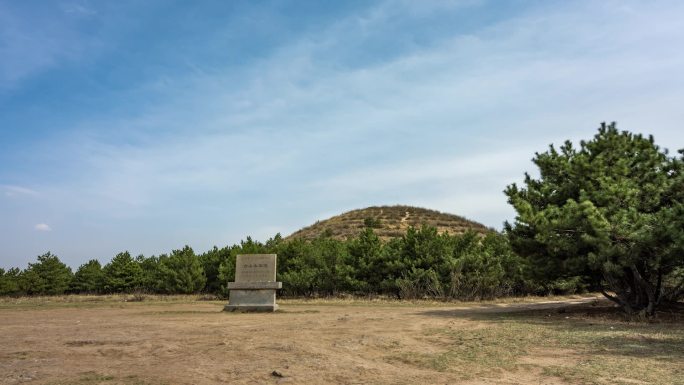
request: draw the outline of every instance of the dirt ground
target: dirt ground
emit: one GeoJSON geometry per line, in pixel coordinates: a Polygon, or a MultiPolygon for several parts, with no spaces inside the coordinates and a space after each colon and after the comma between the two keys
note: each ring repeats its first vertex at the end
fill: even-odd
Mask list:
{"type": "MultiPolygon", "coordinates": [[[[7,384],[281,384],[558,384],[578,382],[560,372],[545,369],[567,364],[580,365],[575,348],[548,347],[540,340],[536,346],[528,346],[535,338],[533,329],[516,329],[522,341],[528,341],[526,351],[506,356],[507,344],[494,355],[474,357],[472,363],[478,370],[471,373],[462,360],[471,350],[463,350],[448,356],[450,346],[478,346],[456,339],[461,332],[468,331],[476,343],[486,344],[490,321],[487,314],[503,314],[528,309],[538,311],[541,318],[546,310],[560,321],[569,318],[556,308],[572,303],[587,303],[596,299],[574,299],[561,303],[549,302],[497,305],[426,304],[330,302],[281,301],[281,310],[272,314],[222,313],[223,302],[213,301],[145,302],[132,303],[111,302],[33,306],[7,306],[0,308],[0,383],[7,384]],[[493,357],[499,361],[482,361],[493,357]]],[[[676,363],[663,368],[669,373],[684,373],[684,367],[676,363]]],[[[651,383],[627,378],[624,383],[651,383]]],[[[665,378],[662,383],[677,383],[675,379],[665,378]]]]}

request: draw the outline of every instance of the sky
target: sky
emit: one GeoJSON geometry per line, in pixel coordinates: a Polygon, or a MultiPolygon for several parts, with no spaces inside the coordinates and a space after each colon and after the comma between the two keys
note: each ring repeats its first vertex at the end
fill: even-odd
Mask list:
{"type": "Polygon", "coordinates": [[[618,128],[654,136],[657,144],[673,152],[684,147],[684,1],[528,1],[524,0],[386,1],[22,1],[0,0],[0,267],[24,267],[48,250],[74,268],[94,257],[105,263],[120,251],[154,256],[189,245],[198,252],[235,243],[249,236],[263,241],[279,232],[285,235],[312,223],[349,210],[376,205],[408,204],[458,214],[497,229],[516,216],[502,192],[508,184],[521,181],[525,171],[535,173],[532,157],[554,143],[592,138],[601,122],[618,121],[618,128]]]}

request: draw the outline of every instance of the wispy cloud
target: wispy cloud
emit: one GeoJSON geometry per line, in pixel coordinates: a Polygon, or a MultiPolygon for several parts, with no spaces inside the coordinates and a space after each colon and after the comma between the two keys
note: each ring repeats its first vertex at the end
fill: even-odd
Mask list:
{"type": "Polygon", "coordinates": [[[0,185],[0,189],[4,190],[5,196],[9,197],[22,196],[30,196],[35,197],[40,194],[36,191],[25,187],[10,185],[0,185]]]}
{"type": "MultiPolygon", "coordinates": [[[[557,2],[536,4],[507,17],[487,18],[487,1],[431,2],[382,2],[304,34],[294,36],[240,67],[205,63],[192,56],[172,58],[191,70],[177,70],[176,76],[157,75],[157,67],[148,69],[151,76],[117,91],[110,102],[119,108],[89,111],[68,122],[68,132],[33,147],[41,171],[16,184],[39,186],[47,206],[36,208],[36,216],[48,209],[73,220],[74,236],[156,254],[170,242],[188,242],[198,249],[236,240],[248,234],[294,230],[324,216],[372,204],[414,204],[464,215],[496,228],[513,214],[501,190],[523,176],[535,151],[543,151],[549,143],[591,136],[600,121],[618,120],[622,128],[651,133],[668,148],[684,147],[681,131],[684,54],[678,48],[684,40],[684,4],[677,2],[557,2]],[[98,241],[103,226],[111,237],[98,241]],[[487,19],[481,24],[471,22],[471,17],[487,19]]],[[[216,36],[233,36],[228,22],[225,30],[211,31],[216,36]]],[[[60,223],[60,235],[68,228],[60,223]]]]}
{"type": "MultiPolygon", "coordinates": [[[[288,175],[296,183],[306,179],[339,181],[388,174],[380,181],[452,178],[462,172],[457,163],[465,156],[474,159],[463,178],[501,167],[510,172],[510,163],[491,152],[507,154],[506,145],[518,147],[532,136],[540,140],[532,148],[569,137],[586,136],[600,120],[636,115],[633,105],[650,92],[663,100],[679,92],[678,79],[670,86],[661,87],[684,62],[684,55],[674,53],[666,58],[643,55],[644,46],[630,44],[636,41],[649,45],[648,50],[666,51],[679,23],[666,15],[666,10],[649,10],[650,14],[625,12],[606,6],[565,7],[554,11],[548,9],[462,35],[444,36],[428,47],[415,47],[392,59],[361,67],[339,68],[327,66],[326,53],[336,51],[341,63],[355,54],[346,43],[394,21],[381,15],[390,8],[382,6],[373,9],[368,17],[356,17],[341,21],[327,30],[285,46],[244,73],[244,87],[230,88],[235,73],[198,74],[164,85],[167,95],[175,95],[137,120],[90,122],[94,127],[109,126],[112,132],[136,133],[142,140],[128,147],[95,139],[84,158],[92,168],[86,182],[110,199],[140,205],[187,190],[225,192],[243,190],[263,179],[288,175]],[[454,159],[416,165],[411,159],[451,150],[454,159]],[[659,16],[662,22],[647,31],[648,39],[629,30],[659,16]],[[551,126],[582,127],[582,133],[552,130],[551,126]],[[410,165],[394,171],[395,164],[404,162],[410,165]],[[138,135],[149,131],[149,141],[138,135]],[[619,16],[606,21],[606,14],[619,16]],[[384,172],[372,172],[378,165],[384,172]]],[[[666,104],[661,110],[671,113],[666,104]]]]}
{"type": "MultiPolygon", "coordinates": [[[[81,57],[85,50],[86,46],[90,44],[92,37],[79,34],[74,25],[57,14],[49,12],[52,6],[40,7],[41,11],[28,15],[23,11],[9,3],[0,3],[0,64],[0,97],[4,93],[17,89],[23,81],[81,57]]],[[[87,8],[78,6],[74,4],[65,8],[65,12],[87,12],[87,8]]]]}
{"type": "Polygon", "coordinates": [[[338,191],[351,194],[363,190],[389,190],[403,188],[410,186],[422,186],[452,179],[461,180],[467,180],[475,176],[484,176],[496,178],[504,178],[517,173],[529,166],[529,159],[534,152],[533,148],[522,149],[518,148],[514,150],[495,151],[468,156],[436,157],[424,159],[400,160],[393,164],[370,165],[362,169],[314,182],[314,185],[326,188],[332,191],[338,191]]]}
{"type": "Polygon", "coordinates": [[[60,5],[63,11],[68,14],[73,15],[84,17],[89,17],[97,14],[97,11],[90,7],[85,4],[87,3],[75,2],[70,2],[66,3],[63,3],[60,5]]]}

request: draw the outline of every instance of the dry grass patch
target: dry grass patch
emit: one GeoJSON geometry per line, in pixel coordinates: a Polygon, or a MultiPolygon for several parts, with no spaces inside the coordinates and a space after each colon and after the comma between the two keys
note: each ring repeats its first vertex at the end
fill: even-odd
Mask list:
{"type": "Polygon", "coordinates": [[[65,382],[64,381],[60,381],[48,383],[48,385],[106,385],[164,385],[169,383],[167,382],[150,382],[133,375],[129,376],[117,376],[90,371],[81,373],[78,377],[69,380],[65,382]]]}
{"type": "Polygon", "coordinates": [[[83,308],[109,306],[120,306],[124,304],[153,305],[158,304],[181,303],[191,303],[199,301],[216,302],[221,302],[216,299],[209,301],[205,295],[170,295],[142,294],[136,293],[134,294],[85,295],[82,294],[51,296],[0,297],[0,309],[28,309],[32,310],[44,308],[83,308]]]}
{"type": "Polygon", "coordinates": [[[336,297],[285,298],[279,298],[278,303],[291,306],[341,306],[379,306],[402,307],[436,307],[463,308],[489,306],[495,307],[503,309],[511,305],[549,303],[547,304],[562,303],[569,301],[601,301],[603,297],[595,293],[558,296],[547,296],[543,297],[535,296],[510,297],[500,298],[492,300],[468,301],[462,301],[450,299],[400,299],[383,296],[379,296],[365,297],[361,296],[357,297],[348,295],[336,297]]]}
{"type": "Polygon", "coordinates": [[[684,384],[684,324],[678,316],[654,322],[627,322],[613,307],[596,307],[580,307],[569,310],[527,311],[516,313],[481,313],[468,317],[485,325],[478,328],[450,328],[429,330],[426,336],[430,341],[444,347],[445,351],[437,354],[403,355],[402,360],[418,366],[457,373],[464,379],[489,377],[493,374],[537,369],[544,376],[559,378],[568,383],[579,384],[684,384]]]}

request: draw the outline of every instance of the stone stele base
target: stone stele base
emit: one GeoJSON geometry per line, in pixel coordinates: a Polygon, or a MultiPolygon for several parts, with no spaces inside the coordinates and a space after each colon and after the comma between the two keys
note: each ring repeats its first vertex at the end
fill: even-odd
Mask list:
{"type": "Polygon", "coordinates": [[[229,303],[224,307],[224,311],[265,312],[272,312],[278,309],[276,302],[276,290],[282,287],[282,282],[230,282],[228,286],[230,293],[229,303]]]}

